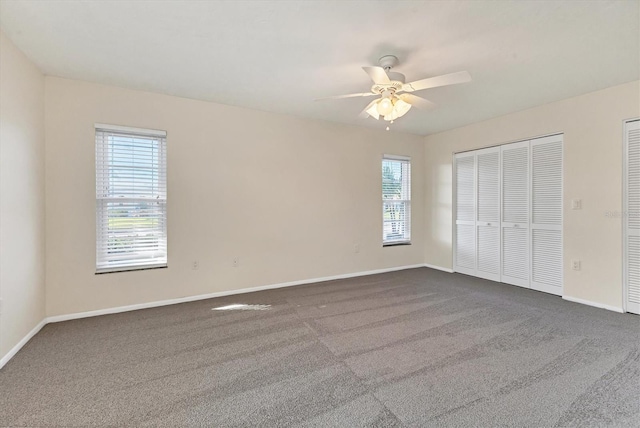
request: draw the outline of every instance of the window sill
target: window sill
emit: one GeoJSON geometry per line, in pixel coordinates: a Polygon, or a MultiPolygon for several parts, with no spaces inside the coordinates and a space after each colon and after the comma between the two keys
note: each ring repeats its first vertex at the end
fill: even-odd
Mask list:
{"type": "Polygon", "coordinates": [[[126,272],[146,270],[160,269],[164,269],[169,266],[166,264],[161,264],[157,265],[152,265],[129,267],[116,267],[112,268],[98,269],[95,273],[95,275],[99,275],[111,273],[126,272]]]}
{"type": "Polygon", "coordinates": [[[404,246],[411,245],[411,242],[409,241],[402,241],[400,242],[391,242],[383,243],[383,247],[400,246],[404,246]]]}

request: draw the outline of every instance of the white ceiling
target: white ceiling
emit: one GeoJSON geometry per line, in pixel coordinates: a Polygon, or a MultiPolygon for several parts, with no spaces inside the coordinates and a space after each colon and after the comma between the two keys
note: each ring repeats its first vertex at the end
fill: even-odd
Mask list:
{"type": "Polygon", "coordinates": [[[375,64],[381,55],[395,54],[401,62],[397,68],[409,81],[467,69],[474,79],[471,83],[416,92],[439,105],[429,112],[413,109],[391,127],[396,130],[425,135],[639,79],[640,75],[640,3],[636,0],[620,1],[166,1],[1,1],[0,6],[0,26],[7,36],[47,74],[294,115],[384,129],[386,122],[356,118],[371,98],[313,101],[317,97],[368,91],[372,83],[360,67],[375,64]]]}

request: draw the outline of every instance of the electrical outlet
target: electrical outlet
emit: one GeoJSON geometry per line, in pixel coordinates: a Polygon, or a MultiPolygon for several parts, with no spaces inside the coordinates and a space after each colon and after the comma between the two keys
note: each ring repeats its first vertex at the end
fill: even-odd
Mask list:
{"type": "Polygon", "coordinates": [[[198,262],[197,260],[192,262],[192,270],[198,270],[199,268],[199,260],[198,262]]]}
{"type": "Polygon", "coordinates": [[[572,260],[572,269],[576,271],[580,271],[581,269],[581,261],[579,260],[572,260]]]}
{"type": "Polygon", "coordinates": [[[354,253],[359,253],[360,251],[360,246],[359,244],[355,244],[354,247],[354,253]]]}
{"type": "Polygon", "coordinates": [[[239,258],[237,257],[235,257],[232,262],[232,266],[234,267],[238,267],[239,265],[239,258]]]}

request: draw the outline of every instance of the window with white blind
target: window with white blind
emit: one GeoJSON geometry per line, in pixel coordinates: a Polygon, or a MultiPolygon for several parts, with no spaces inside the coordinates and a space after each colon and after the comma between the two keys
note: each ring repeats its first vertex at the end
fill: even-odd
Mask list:
{"type": "Polygon", "coordinates": [[[410,243],[411,217],[411,181],[410,158],[398,156],[384,155],[382,162],[382,197],[383,219],[383,245],[405,244],[410,243]]]}
{"type": "Polygon", "coordinates": [[[167,263],[167,236],[166,221],[167,217],[166,166],[166,132],[108,125],[95,124],[96,148],[96,269],[97,273],[161,267],[165,267],[167,263]]]}

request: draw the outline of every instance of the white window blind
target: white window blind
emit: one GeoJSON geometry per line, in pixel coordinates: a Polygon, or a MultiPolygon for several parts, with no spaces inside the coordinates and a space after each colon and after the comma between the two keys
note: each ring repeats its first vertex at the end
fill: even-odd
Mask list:
{"type": "Polygon", "coordinates": [[[382,194],[383,216],[383,244],[387,245],[401,243],[409,243],[411,236],[411,182],[410,159],[408,158],[386,155],[382,159],[382,194]]]}
{"type": "Polygon", "coordinates": [[[167,266],[167,253],[166,204],[167,200],[166,183],[166,132],[96,124],[96,269],[97,273],[145,268],[167,266]]]}

